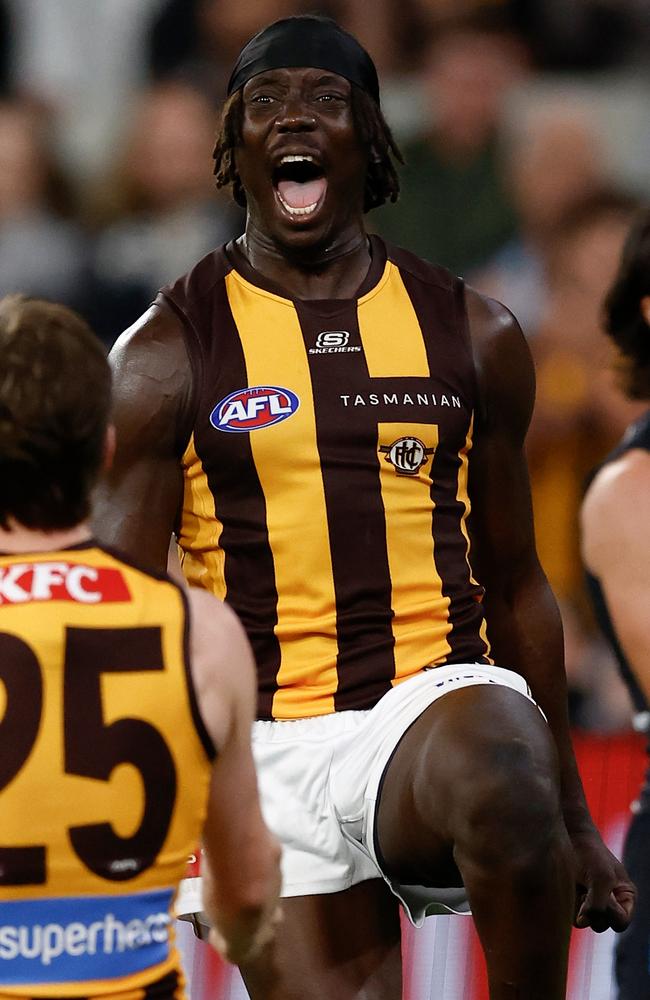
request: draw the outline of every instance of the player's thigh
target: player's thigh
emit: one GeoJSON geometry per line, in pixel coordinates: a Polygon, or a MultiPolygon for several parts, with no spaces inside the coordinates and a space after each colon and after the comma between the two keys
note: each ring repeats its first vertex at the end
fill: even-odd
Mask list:
{"type": "Polygon", "coordinates": [[[502,821],[501,837],[524,838],[524,823],[533,824],[559,814],[559,780],[556,751],[550,731],[538,708],[519,692],[498,684],[481,684],[453,691],[431,704],[403,736],[384,773],[378,805],[376,832],[380,854],[389,873],[402,881],[441,886],[459,884],[459,875],[453,860],[453,847],[474,825],[489,832],[490,824],[502,821]],[[472,824],[471,819],[480,815],[481,823],[472,824]]]}
{"type": "Polygon", "coordinates": [[[397,900],[382,880],[371,879],[338,893],[288,898],[282,901],[283,919],[278,927],[276,938],[259,959],[241,969],[251,1000],[387,1000],[401,1000],[400,922],[397,900]]]}

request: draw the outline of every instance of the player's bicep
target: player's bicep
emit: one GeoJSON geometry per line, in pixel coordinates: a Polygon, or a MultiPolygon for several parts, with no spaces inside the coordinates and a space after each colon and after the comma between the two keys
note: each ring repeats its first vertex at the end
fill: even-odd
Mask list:
{"type": "Polygon", "coordinates": [[[182,472],[180,467],[177,440],[191,378],[185,346],[176,321],[153,308],[117,341],[110,357],[113,373],[113,420],[116,430],[116,449],[111,467],[106,472],[96,494],[94,521],[96,533],[101,540],[114,544],[127,553],[160,569],[165,568],[170,535],[173,528],[182,492],[182,472]]]}
{"type": "Polygon", "coordinates": [[[485,589],[484,606],[492,655],[497,663],[519,671],[526,678],[561,744],[566,745],[565,695],[562,665],[562,632],[560,614],[536,553],[530,486],[525,451],[525,439],[534,401],[534,372],[530,352],[518,324],[507,310],[495,303],[487,303],[479,297],[472,331],[477,357],[479,397],[475,443],[469,457],[471,514],[471,564],[476,576],[485,589]]]}
{"type": "Polygon", "coordinates": [[[481,563],[495,572],[501,567],[506,571],[521,561],[526,562],[534,553],[534,530],[528,469],[522,448],[508,440],[502,441],[491,439],[477,442],[474,466],[471,473],[470,484],[475,545],[479,552],[481,563]]]}
{"type": "Polygon", "coordinates": [[[535,551],[531,496],[525,450],[525,440],[534,401],[534,371],[529,348],[518,325],[510,313],[495,303],[489,307],[480,300],[473,305],[475,327],[487,327],[487,331],[475,336],[479,396],[474,425],[474,438],[469,465],[469,488],[472,507],[472,520],[477,556],[483,567],[484,575],[498,573],[500,568],[509,574],[519,565],[525,566],[535,561],[535,551]]]}

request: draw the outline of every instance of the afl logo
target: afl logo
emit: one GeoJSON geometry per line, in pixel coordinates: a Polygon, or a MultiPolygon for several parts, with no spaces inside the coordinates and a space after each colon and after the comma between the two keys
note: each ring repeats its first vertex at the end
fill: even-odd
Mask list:
{"type": "Polygon", "coordinates": [[[268,427],[287,419],[296,412],[300,404],[298,396],[290,390],[273,386],[257,386],[234,391],[217,403],[210,415],[210,423],[218,430],[226,432],[246,432],[268,427]]]}
{"type": "Polygon", "coordinates": [[[415,476],[427,460],[428,456],[433,454],[435,448],[427,448],[419,438],[409,436],[405,436],[398,439],[389,446],[381,446],[379,450],[385,455],[385,460],[393,465],[398,475],[415,476]]]}

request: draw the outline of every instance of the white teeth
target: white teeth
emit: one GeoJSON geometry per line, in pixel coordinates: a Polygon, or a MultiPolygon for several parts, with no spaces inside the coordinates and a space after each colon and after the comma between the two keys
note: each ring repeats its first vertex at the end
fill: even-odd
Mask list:
{"type": "MultiPolygon", "coordinates": [[[[312,204],[302,207],[292,207],[284,200],[276,189],[276,192],[283,207],[290,215],[297,216],[306,216],[312,214],[318,206],[320,199],[312,204]]],[[[316,163],[315,159],[311,155],[293,154],[286,154],[280,161],[280,165],[295,163],[316,163]]]]}
{"type": "Polygon", "coordinates": [[[308,155],[286,155],[280,160],[280,164],[290,163],[297,162],[308,162],[312,163],[315,162],[313,157],[308,155]]]}

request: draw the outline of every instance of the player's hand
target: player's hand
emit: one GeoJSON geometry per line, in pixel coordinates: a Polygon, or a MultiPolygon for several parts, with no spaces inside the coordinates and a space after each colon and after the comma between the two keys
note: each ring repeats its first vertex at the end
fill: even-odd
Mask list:
{"type": "Polygon", "coordinates": [[[262,922],[253,937],[248,939],[245,944],[241,941],[227,941],[215,926],[210,927],[208,939],[210,944],[226,962],[237,965],[243,965],[256,958],[265,947],[272,942],[275,936],[277,926],[281,923],[283,916],[279,903],[270,916],[262,922]]]}
{"type": "Polygon", "coordinates": [[[576,905],[574,923],[577,928],[591,927],[598,934],[610,928],[617,932],[625,930],[631,921],[636,898],[636,889],[623,866],[604,844],[599,834],[595,831],[571,837],[575,861],[576,885],[576,905]]]}

